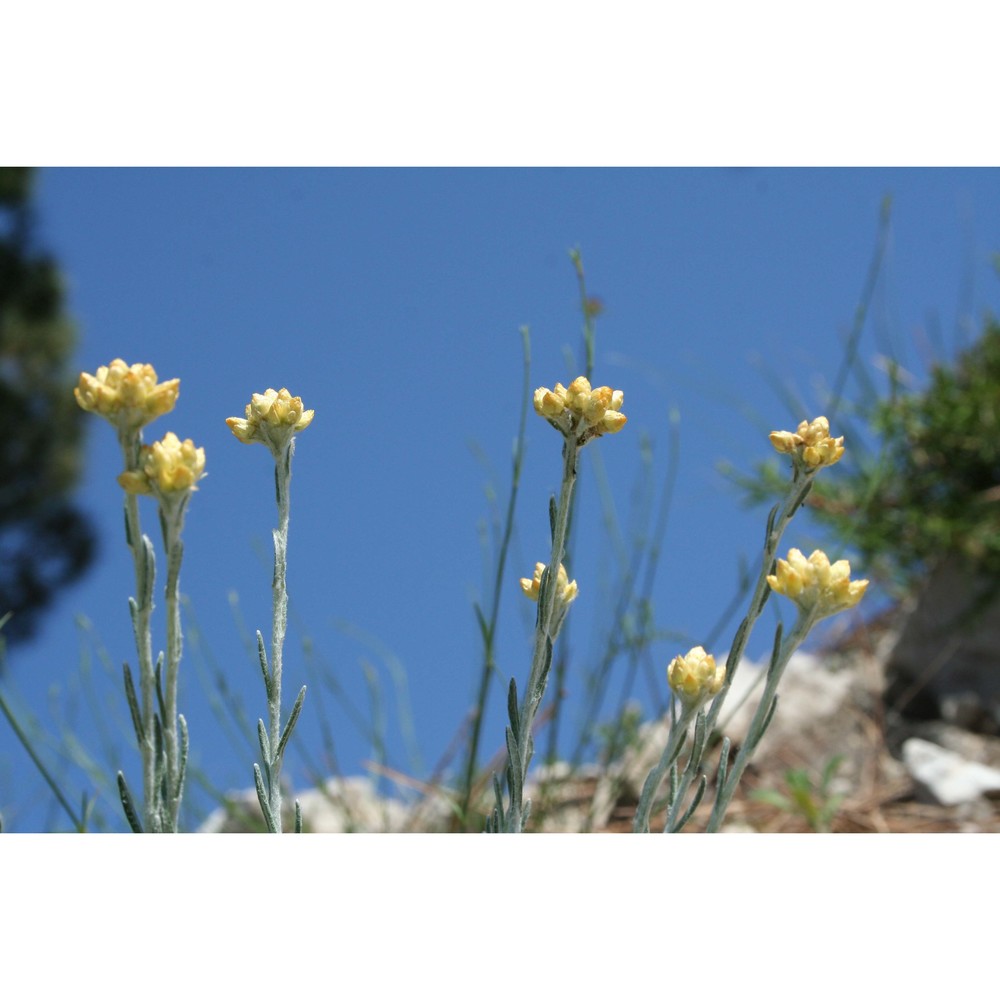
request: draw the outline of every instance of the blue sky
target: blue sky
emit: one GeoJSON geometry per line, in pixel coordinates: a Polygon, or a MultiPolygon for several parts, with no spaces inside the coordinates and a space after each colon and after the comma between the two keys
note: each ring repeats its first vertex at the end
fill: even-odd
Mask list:
{"type": "MultiPolygon", "coordinates": [[[[581,357],[578,293],[567,250],[581,248],[591,291],[606,305],[598,324],[595,380],[624,390],[628,427],[585,452],[573,569],[582,591],[570,624],[569,732],[606,604],[612,551],[602,526],[592,450],[599,450],[618,514],[628,525],[642,440],[650,441],[658,480],[668,467],[670,411],[679,413],[679,473],[653,599],[658,625],[678,634],[653,648],[657,684],[670,657],[703,640],[735,589],[738,558],[756,556],[765,512],[746,511],[715,465],[726,458],[743,470],[770,453],[765,432],[822,412],[872,256],[882,198],[893,196],[891,239],[860,354],[877,380],[876,356],[890,348],[916,373],[934,353],[968,341],[999,297],[991,256],[1000,246],[1000,174],[996,170],[836,169],[568,169],[132,169],[46,169],[38,179],[41,240],[60,260],[80,335],[77,367],[88,372],[118,356],[182,380],[178,408],[146,429],[148,441],[172,430],[206,448],[208,474],[189,509],[182,583],[202,638],[189,625],[180,700],[191,730],[193,761],[219,789],[250,787],[256,751],[252,726],[266,708],[259,674],[240,629],[270,630],[270,534],[275,518],[269,454],[233,439],[224,417],[241,414],[251,393],[286,386],[317,414],[300,438],[293,469],[289,580],[294,625],[286,649],[285,706],[302,683],[310,685],[297,738],[310,759],[293,752],[288,769],[297,788],[307,784],[309,761],[323,763],[324,726],[332,732],[340,770],[358,774],[379,752],[303,656],[304,635],[363,719],[371,718],[369,671],[381,692],[389,766],[424,778],[446,749],[472,703],[481,656],[471,602],[490,597],[479,526],[490,519],[489,485],[505,498],[522,382],[520,326],[531,327],[531,386],[571,379],[565,349],[581,357]],[[211,710],[212,675],[222,678],[251,721],[244,733],[222,725],[211,710]],[[790,413],[769,378],[796,389],[809,411],[790,413]]],[[[111,426],[92,419],[79,498],[100,532],[100,560],[83,583],[62,595],[35,644],[10,651],[5,689],[52,730],[69,723],[106,772],[120,765],[137,785],[139,759],[128,743],[119,665],[133,656],[127,610],[133,574],[121,531],[120,460],[111,426]]],[[[512,560],[502,603],[498,658],[503,677],[526,675],[532,614],[515,581],[547,554],[547,497],[559,485],[559,438],[531,413],[512,560]]],[[[0,726],[0,811],[9,830],[66,826],[6,724],[0,726]]],[[[502,696],[494,686],[482,756],[502,745],[502,696]]],[[[97,789],[82,770],[64,773],[71,800],[97,789]]],[[[190,820],[211,803],[192,782],[190,820]]],[[[113,829],[122,827],[112,798],[100,807],[113,829]]],[[[811,542],[807,522],[787,536],[789,545],[811,542]]],[[[770,636],[762,627],[750,652],[760,655],[770,636]]],[[[142,513],[149,534],[157,527],[151,501],[142,513]]]]}

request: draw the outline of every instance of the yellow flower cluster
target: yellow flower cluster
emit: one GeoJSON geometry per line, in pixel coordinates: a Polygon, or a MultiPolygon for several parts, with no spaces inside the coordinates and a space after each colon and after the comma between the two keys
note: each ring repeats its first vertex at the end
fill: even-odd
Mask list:
{"type": "Polygon", "coordinates": [[[278,455],[286,447],[292,435],[308,427],[314,416],[314,410],[304,410],[301,398],[292,396],[286,388],[276,391],[270,388],[263,394],[254,393],[245,410],[245,418],[230,417],[225,420],[235,436],[244,443],[262,442],[278,455]]]}
{"type": "Polygon", "coordinates": [[[180,440],[173,432],[168,432],[161,441],[142,447],[138,469],[120,474],[117,481],[128,493],[139,494],[175,495],[191,490],[197,490],[196,482],[204,476],[205,460],[204,448],[196,448],[191,439],[180,440]]]}
{"type": "Polygon", "coordinates": [[[676,695],[686,703],[692,705],[717,694],[725,683],[726,669],[724,665],[717,666],[713,654],[707,654],[703,647],[695,646],[684,656],[678,656],[669,664],[667,672],[669,685],[676,695]]]}
{"type": "Polygon", "coordinates": [[[533,401],[535,410],[566,435],[582,433],[582,441],[608,433],[615,433],[621,430],[627,421],[626,416],[620,412],[623,402],[623,392],[606,386],[592,388],[590,383],[583,375],[572,381],[567,388],[558,383],[553,390],[541,386],[535,391],[533,401]]]}
{"type": "Polygon", "coordinates": [[[843,437],[835,438],[831,437],[829,431],[829,422],[825,416],[821,416],[811,421],[802,421],[795,432],[781,431],[770,432],[769,439],[776,450],[781,453],[799,455],[806,466],[811,469],[835,464],[844,454],[843,437]]]}
{"type": "Polygon", "coordinates": [[[96,375],[81,373],[74,395],[81,408],[106,418],[121,431],[134,432],[161,415],[173,410],[179,391],[179,378],[158,384],[156,370],[149,364],[128,365],[121,359],[115,359],[107,366],[98,367],[96,375]]]}
{"type": "MultiPolygon", "coordinates": [[[[578,596],[578,589],[576,581],[570,582],[564,566],[560,565],[556,583],[556,599],[559,605],[566,607],[578,596]]],[[[533,601],[538,601],[542,575],[547,566],[539,561],[536,565],[532,578],[521,578],[520,583],[523,593],[533,601]]]]}
{"type": "Polygon", "coordinates": [[[800,550],[794,548],[789,551],[787,560],[777,559],[776,574],[767,576],[767,582],[774,591],[795,601],[803,612],[815,614],[817,618],[825,617],[853,607],[860,601],[868,585],[868,580],[850,581],[850,563],[846,560],[840,560],[831,565],[827,556],[822,550],[815,550],[807,560],[800,550]]]}

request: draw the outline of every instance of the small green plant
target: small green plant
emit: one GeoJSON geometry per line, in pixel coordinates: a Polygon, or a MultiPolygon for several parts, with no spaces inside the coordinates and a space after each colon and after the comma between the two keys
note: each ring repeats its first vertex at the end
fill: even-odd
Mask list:
{"type": "Polygon", "coordinates": [[[539,387],[533,396],[534,410],[563,436],[563,471],[559,499],[550,498],[549,511],[552,546],[548,564],[537,562],[533,577],[520,580],[523,593],[538,604],[532,662],[523,700],[519,706],[516,681],[511,679],[508,694],[509,724],[506,731],[509,804],[505,809],[499,783],[495,783],[495,806],[486,827],[493,832],[519,833],[523,831],[530,809],[523,796],[524,784],[534,749],[533,723],[545,691],[552,662],[553,646],[570,607],[579,592],[576,581],[569,581],[563,561],[576,481],[579,451],[588,443],[608,433],[618,433],[628,420],[622,412],[623,392],[604,386],[594,388],[586,376],[580,375],[566,387],[557,382],[554,389],[539,387]]]}
{"type": "Polygon", "coordinates": [[[786,558],[774,561],[783,533],[808,496],[818,472],[840,460],[844,452],[843,438],[832,438],[826,417],[800,423],[796,432],[774,431],[769,437],[776,451],[791,457],[791,475],[783,498],[769,513],[760,568],[746,616],[738,627],[725,666],[717,666],[714,657],[699,646],[674,659],[668,667],[668,681],[675,695],[668,739],[659,762],[651,771],[643,787],[633,826],[635,832],[648,832],[658,790],[665,778],[668,783],[664,832],[677,832],[687,824],[707,789],[708,777],[703,768],[703,755],[751,633],[772,590],[795,602],[798,615],[787,635],[780,624],[776,630],[770,663],[765,675],[763,693],[733,765],[729,766],[729,737],[723,737],[715,783],[715,799],[706,829],[717,833],[743,773],[772,720],[777,704],[777,687],[790,658],[819,620],[857,605],[864,593],[869,581],[852,581],[846,559],[831,564],[825,553],[817,549],[807,558],[793,547],[786,558]],[[682,768],[678,762],[693,723],[690,753],[682,768]]]}
{"type": "MultiPolygon", "coordinates": [[[[229,417],[226,423],[242,443],[262,443],[270,450],[275,463],[275,483],[278,512],[278,527],[273,533],[274,550],[272,644],[269,666],[262,633],[256,632],[258,654],[268,705],[269,727],[258,718],[258,736],[264,769],[254,763],[254,780],[259,802],[270,832],[282,833],[280,776],[285,749],[301,711],[306,691],[305,685],[300,689],[284,728],[281,724],[281,689],[284,639],[287,627],[287,556],[290,498],[291,465],[295,444],[294,435],[308,427],[314,416],[314,410],[304,410],[301,398],[292,396],[285,387],[279,391],[269,388],[265,393],[253,395],[245,410],[245,418],[229,417]]],[[[300,804],[295,801],[295,832],[302,832],[300,804]]]]}
{"type": "Polygon", "coordinates": [[[752,799],[775,806],[788,814],[798,816],[805,820],[813,831],[819,833],[829,832],[833,819],[836,815],[844,796],[830,793],[830,786],[844,758],[840,755],[835,755],[827,761],[817,782],[806,769],[788,769],[783,776],[787,795],[773,789],[760,789],[749,793],[752,799]]]}
{"type": "Polygon", "coordinates": [[[80,408],[104,417],[116,428],[126,467],[117,480],[125,491],[125,533],[135,566],[136,595],[129,603],[139,668],[139,695],[127,662],[123,669],[126,695],[142,761],[144,799],[141,820],[123,772],[116,776],[123,809],[133,832],[177,832],[187,764],[189,739],[186,721],[177,708],[178,677],[182,650],[179,579],[183,551],[182,532],[188,503],[205,471],[205,450],[169,432],[151,447],[143,444],[142,427],[174,408],[179,392],[179,378],[160,383],[152,365],[128,364],[117,358],[92,376],[83,372],[74,393],[80,408]],[[148,536],[142,533],[138,503],[139,495],[152,495],[157,501],[167,568],[165,596],[167,606],[166,669],[163,651],[153,664],[151,626],[155,572],[154,546],[148,536]]]}

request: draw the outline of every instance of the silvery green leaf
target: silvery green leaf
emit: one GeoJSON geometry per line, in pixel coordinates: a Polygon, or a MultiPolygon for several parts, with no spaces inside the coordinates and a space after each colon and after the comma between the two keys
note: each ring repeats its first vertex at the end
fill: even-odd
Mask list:
{"type": "Polygon", "coordinates": [[[281,759],[292,731],[299,717],[306,692],[306,686],[303,686],[300,690],[292,709],[291,713],[279,741],[276,755],[276,759],[281,759]]]}
{"type": "Polygon", "coordinates": [[[673,828],[666,832],[678,832],[687,824],[697,807],[701,801],[707,786],[707,777],[703,774],[699,778],[699,783],[689,806],[683,815],[673,828]]]}
{"type": "Polygon", "coordinates": [[[508,700],[507,707],[511,730],[514,736],[515,740],[519,740],[520,736],[519,725],[520,725],[518,701],[516,682],[512,676],[508,688],[508,700]]]}
{"type": "Polygon", "coordinates": [[[134,806],[123,774],[120,770],[117,775],[117,781],[120,799],[127,820],[133,832],[138,833],[143,832],[142,826],[134,806]]]}
{"type": "Polygon", "coordinates": [[[124,682],[127,700],[138,744],[141,746],[144,742],[144,731],[141,718],[141,713],[130,670],[128,663],[124,661],[123,666],[124,682]]]}
{"type": "Polygon", "coordinates": [[[259,662],[264,680],[265,688],[268,699],[271,697],[271,683],[266,651],[263,636],[258,629],[256,633],[257,641],[259,662]]]}
{"type": "Polygon", "coordinates": [[[270,743],[265,725],[262,719],[258,719],[258,727],[257,727],[259,743],[264,764],[269,767],[272,762],[270,747],[270,743]]]}

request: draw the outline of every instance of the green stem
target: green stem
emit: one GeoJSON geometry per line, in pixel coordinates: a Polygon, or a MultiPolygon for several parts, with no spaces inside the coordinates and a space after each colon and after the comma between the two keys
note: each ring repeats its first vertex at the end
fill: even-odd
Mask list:
{"type": "Polygon", "coordinates": [[[655,796],[666,773],[679,755],[683,739],[691,720],[699,706],[682,703],[680,717],[672,721],[667,743],[656,766],[647,777],[642,790],[633,825],[633,833],[648,833],[650,816],[655,796]]]}
{"type": "MultiPolygon", "coordinates": [[[[136,580],[136,609],[133,616],[133,628],[138,659],[142,720],[144,737],[139,746],[142,761],[144,828],[152,833],[160,829],[155,772],[156,768],[153,716],[155,711],[155,686],[150,623],[153,609],[152,596],[152,582],[156,567],[147,564],[152,552],[142,532],[137,495],[125,492],[126,537],[133,557],[136,580]]],[[[135,471],[139,466],[142,442],[141,431],[121,431],[119,437],[127,471],[135,471]]]]}
{"type": "MultiPolygon", "coordinates": [[[[554,640],[553,619],[558,597],[558,575],[563,559],[572,498],[577,475],[577,458],[580,446],[575,435],[565,436],[563,449],[564,467],[559,501],[556,510],[551,555],[544,584],[540,589],[532,664],[519,716],[518,750],[521,762],[519,787],[523,788],[532,752],[532,724],[544,694],[551,660],[551,647],[554,640]]],[[[520,833],[523,813],[523,795],[512,796],[508,831],[520,833]]]]}
{"type": "Polygon", "coordinates": [[[712,731],[732,684],[753,629],[762,612],[771,590],[766,577],[771,575],[783,533],[810,491],[816,470],[806,471],[795,463],[788,493],[778,507],[774,508],[771,526],[766,536],[761,562],[761,566],[749,604],[748,614],[739,628],[733,645],[727,657],[725,686],[713,702],[707,718],[708,728],[712,731]]]}
{"type": "Polygon", "coordinates": [[[166,510],[161,506],[161,524],[167,561],[167,579],[165,593],[167,612],[167,650],[165,702],[164,707],[166,717],[163,721],[167,762],[167,778],[168,800],[165,804],[168,827],[172,833],[177,831],[182,793],[178,746],[177,691],[183,638],[180,613],[179,578],[183,552],[181,537],[185,509],[190,494],[186,494],[179,504],[166,510]]]}
{"type": "Polygon", "coordinates": [[[739,752],[722,788],[718,790],[715,803],[705,831],[711,833],[718,831],[743,773],[764,734],[767,721],[773,709],[778,685],[792,654],[801,644],[817,620],[816,613],[800,612],[792,630],[782,643],[775,660],[768,668],[765,688],[739,752]]]}
{"type": "Polygon", "coordinates": [[[289,524],[291,463],[294,452],[295,439],[290,437],[286,452],[276,457],[275,470],[276,500],[278,511],[278,527],[273,533],[275,559],[272,586],[273,609],[271,653],[271,670],[268,700],[270,745],[272,758],[268,769],[268,794],[270,810],[277,834],[282,832],[280,775],[282,760],[278,750],[281,737],[281,692],[283,648],[287,626],[287,590],[286,586],[288,530],[289,524]]]}
{"type": "MultiPolygon", "coordinates": [[[[727,659],[725,685],[711,705],[706,718],[707,731],[711,733],[715,730],[719,714],[727,697],[753,629],[760,617],[770,592],[767,576],[771,574],[783,533],[808,494],[816,470],[809,470],[793,462],[793,474],[785,498],[772,510],[762,555],[760,570],[750,599],[748,612],[738,629],[727,659]]],[[[680,787],[687,789],[696,773],[701,766],[704,748],[693,747],[682,777],[680,787]]],[[[729,798],[750,756],[746,756],[739,769],[728,775],[726,785],[731,788],[729,798]]],[[[633,828],[638,832],[641,828],[638,814],[633,828]]],[[[722,814],[728,805],[728,800],[721,806],[722,814]]],[[[716,822],[721,822],[721,812],[716,822]]],[[[741,753],[747,748],[745,743],[741,753]]],[[[716,808],[720,808],[717,799],[716,808]]]]}

